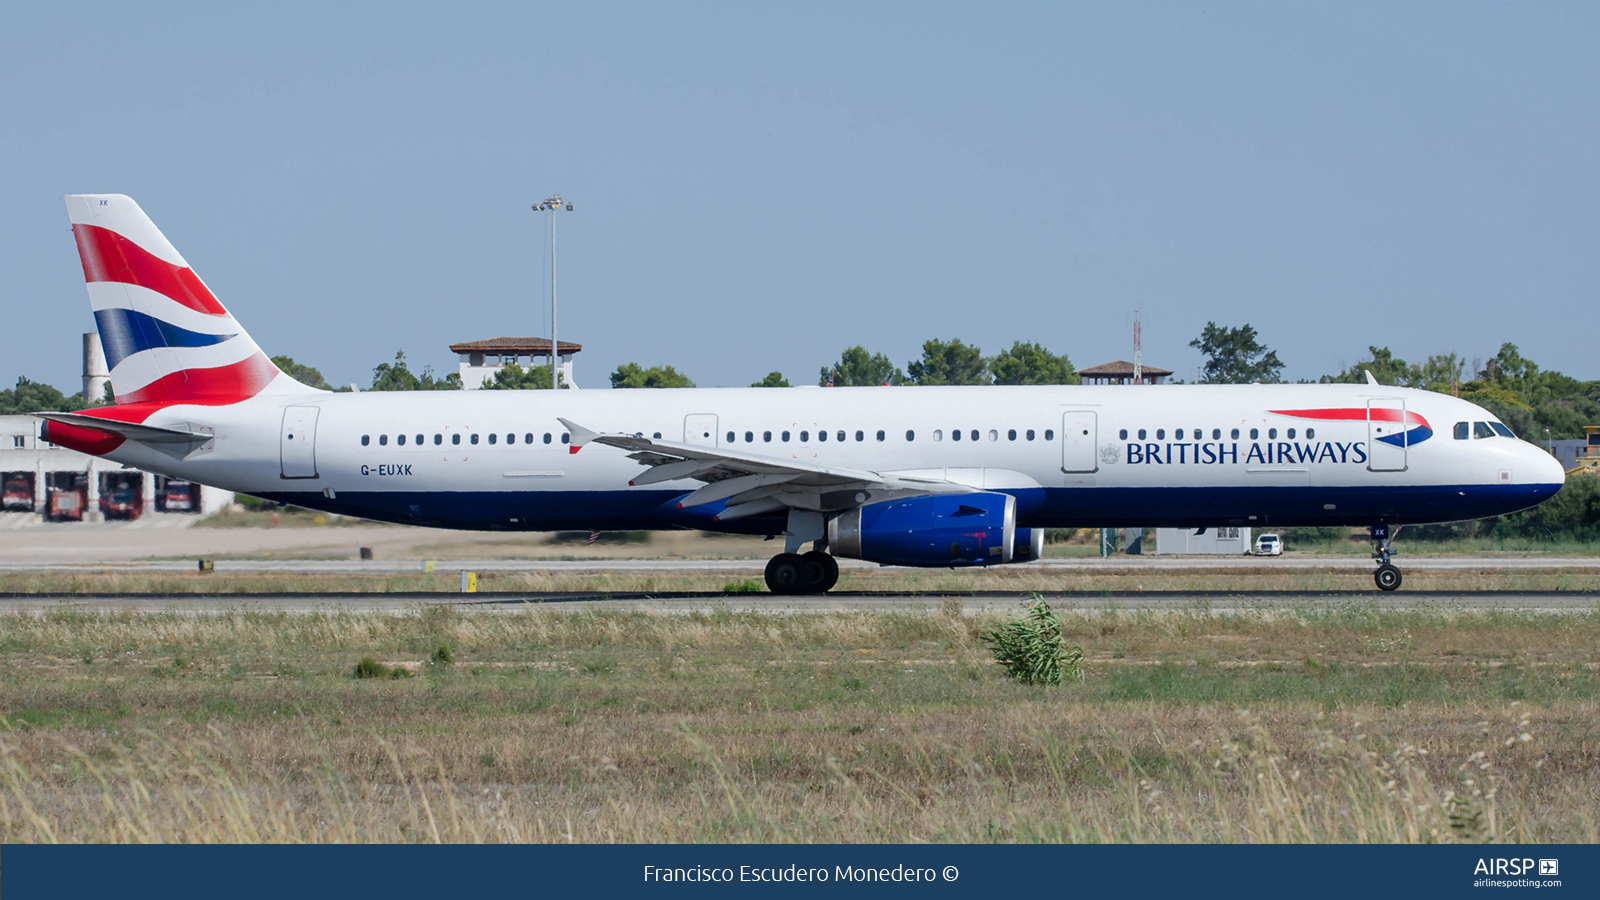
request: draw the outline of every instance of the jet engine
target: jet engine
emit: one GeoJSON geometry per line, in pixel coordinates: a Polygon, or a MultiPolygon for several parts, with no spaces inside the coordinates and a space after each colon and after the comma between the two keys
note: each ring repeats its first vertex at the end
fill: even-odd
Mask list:
{"type": "Polygon", "coordinates": [[[1038,558],[1042,551],[1043,529],[1016,529],[1014,496],[993,491],[956,494],[935,494],[869,504],[837,516],[828,523],[828,547],[834,556],[893,565],[920,567],[963,567],[1001,564],[1038,558]]]}

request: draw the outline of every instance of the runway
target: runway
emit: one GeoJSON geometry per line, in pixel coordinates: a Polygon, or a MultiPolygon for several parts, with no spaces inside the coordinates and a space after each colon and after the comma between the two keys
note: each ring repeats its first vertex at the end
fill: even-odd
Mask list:
{"type": "MultiPolygon", "coordinates": [[[[0,613],[41,613],[53,610],[172,612],[195,615],[247,612],[306,614],[336,612],[410,614],[430,605],[456,606],[464,611],[516,614],[537,610],[549,612],[638,611],[668,614],[751,612],[776,615],[858,611],[930,613],[947,609],[953,599],[960,602],[964,614],[1016,611],[1025,597],[1015,592],[837,592],[818,597],[703,592],[601,593],[592,592],[492,593],[469,594],[429,592],[295,594],[0,594],[0,613]]],[[[1513,591],[1333,591],[1329,592],[1275,591],[1208,592],[1188,591],[1091,592],[1058,591],[1039,595],[1059,611],[1078,613],[1299,614],[1358,608],[1386,611],[1493,612],[1580,614],[1600,611],[1600,590],[1547,592],[1513,591]]]]}
{"type": "MultiPolygon", "coordinates": [[[[1078,573],[1118,571],[1189,571],[1242,570],[1265,573],[1281,570],[1371,570],[1375,564],[1365,556],[1206,557],[1117,555],[1112,557],[1054,558],[1005,566],[1006,571],[1078,573]]],[[[592,559],[482,559],[432,559],[434,572],[581,573],[709,573],[735,575],[760,575],[767,558],[741,559],[610,558],[592,559]]],[[[424,560],[284,559],[215,559],[215,572],[227,574],[323,574],[356,575],[415,574],[424,571],[424,560]]],[[[1396,556],[1396,564],[1409,571],[1594,569],[1600,576],[1600,557],[1418,557],[1396,556]]],[[[180,559],[74,563],[48,560],[0,561],[0,574],[35,572],[189,573],[196,570],[197,559],[180,559]]],[[[921,571],[840,558],[840,569],[848,571],[921,571]]]]}

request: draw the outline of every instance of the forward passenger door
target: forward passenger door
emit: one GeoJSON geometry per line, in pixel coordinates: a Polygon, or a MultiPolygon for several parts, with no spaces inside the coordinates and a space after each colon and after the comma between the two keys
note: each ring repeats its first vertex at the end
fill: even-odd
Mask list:
{"type": "Polygon", "coordinates": [[[1071,411],[1064,413],[1061,432],[1062,444],[1062,472],[1067,473],[1092,473],[1098,470],[1097,451],[1097,413],[1093,411],[1071,411]]]}
{"type": "Polygon", "coordinates": [[[1403,399],[1385,398],[1368,400],[1368,470],[1373,471],[1404,471],[1407,467],[1407,449],[1408,433],[1406,425],[1405,403],[1403,399]]]}

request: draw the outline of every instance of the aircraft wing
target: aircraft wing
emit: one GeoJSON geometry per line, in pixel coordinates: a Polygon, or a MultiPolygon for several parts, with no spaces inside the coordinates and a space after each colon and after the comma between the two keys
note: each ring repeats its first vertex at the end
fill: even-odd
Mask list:
{"type": "Polygon", "coordinates": [[[784,509],[830,511],[847,509],[894,496],[925,493],[970,492],[975,488],[946,480],[825,465],[731,449],[646,438],[638,434],[609,434],[596,432],[561,417],[571,436],[570,452],[575,453],[591,442],[630,451],[629,457],[649,468],[628,483],[635,486],[689,478],[707,483],[678,502],[681,509],[726,500],[725,510],[715,518],[720,521],[784,509]]]}

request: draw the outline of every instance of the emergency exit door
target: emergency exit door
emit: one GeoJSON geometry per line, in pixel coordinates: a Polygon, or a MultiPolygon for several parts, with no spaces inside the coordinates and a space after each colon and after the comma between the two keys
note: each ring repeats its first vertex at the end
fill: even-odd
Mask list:
{"type": "Polygon", "coordinates": [[[315,440],[319,408],[311,406],[295,406],[284,409],[280,439],[281,477],[287,479],[318,478],[315,456],[315,440]]]}
{"type": "Polygon", "coordinates": [[[714,414],[690,414],[685,417],[684,434],[684,443],[710,446],[715,447],[718,443],[717,435],[718,417],[714,414]]]}
{"type": "Polygon", "coordinates": [[[1064,413],[1062,425],[1062,472],[1067,473],[1092,473],[1097,471],[1097,413],[1092,411],[1071,411],[1064,413]]]}

